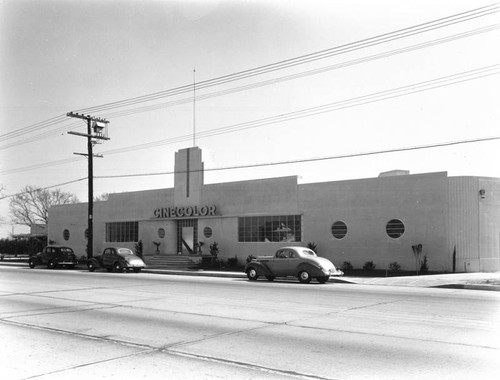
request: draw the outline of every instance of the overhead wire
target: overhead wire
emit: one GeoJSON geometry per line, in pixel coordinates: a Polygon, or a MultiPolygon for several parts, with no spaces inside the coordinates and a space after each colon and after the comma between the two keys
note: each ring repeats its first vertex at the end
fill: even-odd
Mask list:
{"type": "Polygon", "coordinates": [[[0,146],[0,150],[6,149],[19,146],[25,144],[33,142],[38,142],[43,139],[47,138],[52,137],[57,134],[65,134],[69,128],[74,128],[78,130],[84,128],[81,122],[74,122],[72,119],[70,124],[64,125],[56,129],[52,129],[38,134],[27,137],[21,140],[14,141],[0,146]]]}
{"type": "MultiPolygon", "coordinates": [[[[192,172],[202,171],[204,172],[229,170],[271,166],[294,164],[329,160],[351,158],[384,154],[395,153],[419,150],[446,147],[474,143],[500,140],[500,136],[488,137],[475,139],[438,143],[416,146],[371,151],[330,156],[310,158],[273,162],[227,166],[218,168],[205,168],[197,170],[189,170],[192,172]]],[[[169,175],[177,173],[185,173],[188,171],[184,171],[174,171],[151,173],[142,173],[118,175],[104,175],[96,176],[93,178],[100,179],[124,178],[131,177],[158,176],[163,175],[169,175]]]]}
{"type": "MultiPolygon", "coordinates": [[[[275,78],[246,85],[204,94],[196,97],[196,101],[201,101],[216,97],[259,88],[265,86],[318,74],[358,64],[366,63],[375,60],[389,57],[395,55],[409,52],[449,42],[483,33],[494,31],[500,29],[500,24],[495,24],[485,27],[422,43],[409,46],[365,57],[307,71],[275,78]]],[[[108,113],[107,116],[117,118],[131,115],[170,107],[193,102],[193,96],[167,102],[120,111],[108,113]]]]}
{"type": "MultiPolygon", "coordinates": [[[[397,148],[364,152],[345,154],[340,155],[310,158],[273,162],[237,165],[215,168],[204,168],[203,172],[243,169],[284,165],[322,161],[340,159],[352,158],[384,154],[397,153],[403,152],[437,148],[466,144],[492,141],[496,140],[500,140],[500,136],[487,137],[469,140],[454,141],[407,147],[397,148]]],[[[177,173],[184,173],[187,171],[167,171],[169,172],[146,173],[118,175],[98,176],[92,177],[95,179],[108,179],[152,176],[171,175],[177,173]]],[[[88,179],[85,177],[69,181],[36,189],[37,190],[43,190],[66,185],[82,181],[88,179]]],[[[0,197],[1,200],[10,198],[27,193],[22,192],[0,197]]],[[[192,170],[189,172],[197,172],[202,170],[192,170]]]]}
{"type": "MultiPolygon", "coordinates": [[[[351,43],[285,60],[251,69],[196,83],[197,89],[209,87],[226,83],[237,80],[310,62],[314,60],[322,59],[371,46],[397,39],[404,38],[415,34],[424,32],[485,16],[498,12],[499,8],[498,3],[463,12],[395,31],[351,43]]],[[[84,112],[101,112],[107,109],[120,108],[186,92],[191,91],[193,85],[191,84],[168,90],[87,108],[83,108],[77,111],[84,112]]],[[[0,136],[0,141],[20,136],[48,126],[63,122],[64,114],[54,118],[0,136]]],[[[0,146],[0,149],[16,146],[15,142],[6,146],[0,146]]],[[[36,140],[24,139],[22,144],[36,140]]],[[[47,135],[39,135],[40,139],[47,135]]]]}
{"type": "MultiPolygon", "coordinates": [[[[35,191],[45,190],[56,187],[63,186],[74,183],[82,181],[87,180],[87,177],[82,177],[84,178],[81,178],[53,185],[51,185],[44,187],[36,188],[35,191]]],[[[7,195],[0,197],[0,200],[6,199],[14,197],[25,194],[29,193],[27,192],[20,192],[15,194],[7,195]]]]}
{"type": "Polygon", "coordinates": [[[0,135],[0,141],[2,141],[9,138],[16,137],[20,135],[34,131],[48,126],[57,124],[66,119],[65,115],[59,115],[54,117],[47,120],[30,125],[19,130],[16,130],[0,135]]]}
{"type": "MultiPolygon", "coordinates": [[[[203,81],[197,82],[196,86],[197,90],[205,88],[251,77],[318,60],[373,46],[440,28],[482,17],[498,12],[500,7],[497,3],[487,6],[478,8],[428,22],[409,27],[350,43],[274,63],[207,80],[203,81]]],[[[192,91],[194,85],[190,84],[168,90],[141,96],[108,103],[97,106],[79,109],[78,112],[101,112],[105,110],[132,105],[192,91]]]]}
{"type": "MultiPolygon", "coordinates": [[[[196,134],[198,139],[269,125],[298,119],[354,107],[389,99],[396,98],[434,89],[483,78],[488,76],[500,74],[500,64],[496,64],[429,80],[412,84],[348,99],[317,106],[247,122],[239,123],[227,126],[204,131],[200,131],[196,134]]],[[[103,154],[110,155],[124,153],[132,151],[157,147],[190,140],[193,136],[190,134],[170,138],[101,152],[103,154]]],[[[38,164],[30,167],[13,169],[0,172],[0,174],[13,174],[21,171],[25,171],[42,168],[54,165],[59,165],[79,160],[80,158],[68,158],[62,160],[51,162],[38,164]]]]}
{"type": "MultiPolygon", "coordinates": [[[[320,114],[357,106],[397,97],[409,95],[414,93],[451,85],[482,78],[487,76],[500,74],[500,64],[496,64],[447,76],[379,92],[313,107],[260,119],[231,125],[210,130],[197,132],[197,138],[203,138],[253,128],[320,114]]],[[[107,155],[127,152],[132,150],[147,149],[159,146],[185,141],[191,139],[191,134],[171,138],[112,150],[104,151],[102,153],[107,155]]]]}
{"type": "MultiPolygon", "coordinates": [[[[286,81],[302,78],[310,75],[314,75],[358,64],[366,63],[370,61],[429,47],[482,33],[490,32],[499,29],[500,24],[494,24],[488,26],[417,44],[361,58],[307,71],[258,82],[246,85],[197,96],[196,101],[200,101],[216,97],[253,89],[286,81]]],[[[130,109],[107,114],[108,117],[122,117],[144,112],[149,112],[155,110],[193,102],[193,97],[188,97],[182,99],[130,109]]],[[[54,130],[47,131],[30,137],[23,140],[19,140],[8,144],[0,145],[0,150],[9,148],[36,141],[45,138],[50,137],[56,133],[61,133],[74,126],[78,126],[81,124],[73,123],[69,125],[65,125],[54,130]]],[[[50,124],[56,124],[62,121],[57,118],[64,117],[64,115],[53,119],[57,119],[50,124]]]]}

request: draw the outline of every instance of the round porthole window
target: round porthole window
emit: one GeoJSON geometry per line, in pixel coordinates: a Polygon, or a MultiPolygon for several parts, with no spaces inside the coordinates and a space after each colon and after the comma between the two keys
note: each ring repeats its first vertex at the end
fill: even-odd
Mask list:
{"type": "Polygon", "coordinates": [[[63,236],[64,240],[67,240],[65,241],[69,240],[70,236],[70,233],[68,229],[65,229],[63,232],[63,236]]]}
{"type": "Polygon", "coordinates": [[[163,239],[165,236],[165,229],[161,228],[159,228],[158,231],[158,237],[163,239]]]}
{"type": "Polygon", "coordinates": [[[347,226],[344,222],[340,221],[334,222],[331,228],[332,235],[337,239],[341,239],[345,237],[347,233],[347,226]]]}
{"type": "Polygon", "coordinates": [[[213,233],[211,228],[209,227],[205,227],[203,231],[205,238],[209,238],[213,236],[212,235],[213,233]]]}
{"type": "Polygon", "coordinates": [[[386,231],[389,237],[394,238],[399,238],[404,234],[405,230],[405,226],[403,222],[401,220],[397,219],[392,219],[387,223],[386,227],[386,231]]]}

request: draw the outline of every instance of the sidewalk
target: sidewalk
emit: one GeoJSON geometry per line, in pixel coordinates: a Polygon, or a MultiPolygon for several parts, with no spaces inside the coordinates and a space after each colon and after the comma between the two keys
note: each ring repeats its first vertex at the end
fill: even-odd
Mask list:
{"type": "Polygon", "coordinates": [[[418,287],[434,287],[464,289],[487,290],[500,291],[500,272],[494,272],[490,273],[457,273],[433,275],[427,275],[413,276],[368,278],[354,277],[343,277],[333,280],[337,282],[351,282],[359,284],[418,287]]]}
{"type": "MultiPolygon", "coordinates": [[[[335,277],[331,277],[329,282],[340,283],[347,283],[363,285],[397,286],[416,287],[435,287],[464,289],[500,291],[500,272],[493,272],[491,273],[461,273],[434,275],[411,276],[391,277],[353,277],[347,276],[335,277]]],[[[171,274],[176,275],[217,277],[240,278],[246,278],[246,274],[242,272],[210,271],[204,270],[185,271],[179,270],[144,269],[145,273],[171,274]]]]}
{"type": "MultiPolygon", "coordinates": [[[[500,272],[492,272],[490,273],[457,273],[433,275],[408,276],[394,277],[353,277],[347,276],[335,277],[331,277],[328,282],[364,285],[395,286],[410,287],[433,287],[480,290],[500,291],[500,272]]],[[[179,270],[157,269],[144,269],[142,273],[149,273],[192,276],[218,277],[246,279],[246,274],[242,272],[216,271],[202,270],[179,270]]],[[[27,262],[16,262],[4,260],[0,262],[0,266],[6,266],[27,267],[27,262]]],[[[79,266],[80,269],[84,269],[84,266],[79,266]]]]}

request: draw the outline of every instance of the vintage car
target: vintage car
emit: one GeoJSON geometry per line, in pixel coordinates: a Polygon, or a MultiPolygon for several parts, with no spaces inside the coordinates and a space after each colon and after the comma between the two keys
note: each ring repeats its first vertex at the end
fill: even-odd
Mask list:
{"type": "Polygon", "coordinates": [[[36,265],[47,265],[48,269],[53,269],[59,266],[70,268],[74,268],[78,263],[76,256],[72,248],[66,246],[54,245],[49,245],[40,252],[35,255],[29,257],[28,262],[30,268],[35,268],[36,265]]]}
{"type": "Polygon", "coordinates": [[[342,271],[337,269],[332,262],[325,258],[318,257],[315,252],[310,249],[302,247],[284,247],[277,250],[274,256],[258,256],[247,264],[244,269],[249,280],[257,280],[259,276],[265,276],[269,281],[273,281],[277,277],[282,277],[293,276],[298,278],[301,283],[309,283],[313,277],[321,284],[327,282],[330,276],[339,276],[344,275],[342,271]]]}
{"type": "Polygon", "coordinates": [[[114,270],[118,272],[122,272],[130,269],[137,273],[147,266],[142,259],[136,255],[128,248],[112,247],[104,248],[102,255],[94,256],[87,261],[87,266],[89,271],[92,272],[97,268],[105,268],[110,272],[114,270]]]}

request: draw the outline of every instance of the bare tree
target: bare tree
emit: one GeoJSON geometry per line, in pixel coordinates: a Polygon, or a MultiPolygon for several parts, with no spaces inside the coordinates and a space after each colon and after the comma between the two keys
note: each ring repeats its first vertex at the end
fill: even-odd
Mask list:
{"type": "Polygon", "coordinates": [[[57,189],[50,191],[46,189],[40,189],[33,186],[26,186],[22,191],[11,198],[9,207],[11,216],[14,223],[30,226],[34,224],[48,224],[48,209],[52,206],[79,202],[77,198],[73,193],[63,192],[59,189],[57,189]]]}

